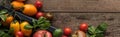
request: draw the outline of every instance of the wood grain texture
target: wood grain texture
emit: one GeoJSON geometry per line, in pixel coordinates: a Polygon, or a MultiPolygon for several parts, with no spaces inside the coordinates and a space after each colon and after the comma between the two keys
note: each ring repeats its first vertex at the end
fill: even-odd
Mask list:
{"type": "Polygon", "coordinates": [[[52,22],[54,22],[51,24],[57,28],[61,28],[64,29],[64,27],[68,27],[72,28],[73,32],[80,29],[79,28],[80,23],[85,22],[86,22],[90,25],[92,25],[96,27],[97,26],[102,22],[106,22],[108,25],[107,32],[106,30],[105,37],[120,37],[120,28],[119,30],[120,26],[120,13],[54,13],[54,18],[52,22]]]}
{"type": "Polygon", "coordinates": [[[65,12],[63,11],[70,12],[120,12],[120,0],[41,0],[43,3],[43,9],[46,11],[59,11],[57,12],[62,11],[65,12]]]}

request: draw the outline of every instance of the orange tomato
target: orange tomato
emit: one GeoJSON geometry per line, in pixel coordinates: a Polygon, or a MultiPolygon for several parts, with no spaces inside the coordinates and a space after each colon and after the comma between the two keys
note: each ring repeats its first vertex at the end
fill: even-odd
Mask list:
{"type": "Polygon", "coordinates": [[[13,1],[11,4],[15,10],[17,10],[21,9],[24,5],[24,3],[22,2],[17,1],[13,1]]]}
{"type": "Polygon", "coordinates": [[[24,4],[24,8],[23,12],[25,15],[32,16],[36,14],[37,13],[37,9],[34,5],[30,4],[26,4],[25,6],[24,4]]]}
{"type": "Polygon", "coordinates": [[[5,21],[6,22],[2,22],[3,26],[9,26],[9,25],[14,19],[14,17],[10,15],[10,17],[7,13],[6,15],[7,17],[5,21]]]}

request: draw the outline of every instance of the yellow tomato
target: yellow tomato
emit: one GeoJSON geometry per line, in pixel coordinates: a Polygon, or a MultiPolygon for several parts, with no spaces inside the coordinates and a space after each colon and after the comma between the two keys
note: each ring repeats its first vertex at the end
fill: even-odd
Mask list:
{"type": "Polygon", "coordinates": [[[32,29],[25,29],[26,24],[27,25],[31,25],[27,22],[25,21],[21,23],[20,26],[21,30],[25,36],[30,36],[32,32],[32,29]]]}
{"type": "Polygon", "coordinates": [[[18,21],[13,21],[10,25],[10,29],[14,28],[12,29],[14,29],[14,34],[19,31],[20,31],[20,26],[18,21]]]}

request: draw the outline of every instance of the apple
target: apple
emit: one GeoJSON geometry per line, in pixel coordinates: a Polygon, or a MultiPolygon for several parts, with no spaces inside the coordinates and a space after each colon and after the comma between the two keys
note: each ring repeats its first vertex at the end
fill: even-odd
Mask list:
{"type": "Polygon", "coordinates": [[[36,32],[33,34],[33,37],[52,37],[52,34],[49,32],[45,30],[40,30],[36,32]]]}

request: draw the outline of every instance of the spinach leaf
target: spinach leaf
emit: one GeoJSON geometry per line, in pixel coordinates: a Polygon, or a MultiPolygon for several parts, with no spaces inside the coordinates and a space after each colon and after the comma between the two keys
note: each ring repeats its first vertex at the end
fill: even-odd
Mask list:
{"type": "Polygon", "coordinates": [[[1,11],[0,9],[0,19],[2,19],[2,21],[5,21],[7,17],[7,16],[4,15],[8,12],[6,9],[2,9],[1,11]]]}
{"type": "Polygon", "coordinates": [[[1,17],[2,21],[5,21],[7,17],[8,16],[2,15],[0,15],[0,19],[1,17]]]}
{"type": "Polygon", "coordinates": [[[107,28],[108,24],[103,22],[96,28],[102,31],[105,31],[107,28]]]}
{"type": "Polygon", "coordinates": [[[98,34],[97,33],[95,37],[104,37],[104,34],[102,33],[98,34]]]}
{"type": "Polygon", "coordinates": [[[48,29],[50,26],[51,25],[49,20],[48,20],[44,17],[40,17],[39,19],[35,21],[36,20],[32,20],[33,22],[33,28],[36,29],[36,28],[43,29],[48,29]]]}
{"type": "Polygon", "coordinates": [[[98,28],[92,27],[94,26],[90,26],[88,27],[87,36],[90,37],[104,37],[104,33],[107,28],[108,24],[103,22],[98,26],[96,27],[98,28]]]}
{"type": "Polygon", "coordinates": [[[1,11],[0,9],[0,15],[6,14],[8,11],[6,9],[2,9],[1,11]]]}
{"type": "Polygon", "coordinates": [[[89,26],[88,31],[88,33],[92,35],[93,34],[95,34],[95,27],[91,26],[89,26]]]}

